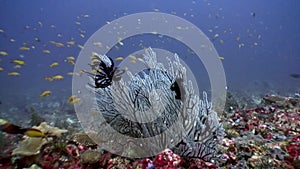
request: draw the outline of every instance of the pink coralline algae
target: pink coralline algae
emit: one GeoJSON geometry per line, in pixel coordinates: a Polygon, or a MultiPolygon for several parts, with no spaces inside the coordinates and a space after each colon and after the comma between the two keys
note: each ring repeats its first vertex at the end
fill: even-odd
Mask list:
{"type": "Polygon", "coordinates": [[[295,163],[293,162],[298,161],[300,160],[300,144],[289,144],[291,145],[287,145],[286,148],[287,151],[289,155],[285,158],[285,160],[291,163],[295,163]]]}
{"type": "Polygon", "coordinates": [[[133,169],[133,167],[131,165],[129,160],[119,157],[115,157],[117,158],[110,159],[108,162],[108,164],[107,169],[133,169]]]}
{"type": "Polygon", "coordinates": [[[183,161],[179,155],[173,153],[172,150],[168,149],[167,149],[163,151],[156,156],[153,162],[153,166],[154,164],[155,168],[164,169],[175,169],[180,168],[183,162],[183,161]]]}
{"type": "Polygon", "coordinates": [[[134,162],[133,165],[134,168],[137,169],[154,169],[154,166],[152,160],[151,160],[148,158],[144,159],[142,159],[134,162]]]}

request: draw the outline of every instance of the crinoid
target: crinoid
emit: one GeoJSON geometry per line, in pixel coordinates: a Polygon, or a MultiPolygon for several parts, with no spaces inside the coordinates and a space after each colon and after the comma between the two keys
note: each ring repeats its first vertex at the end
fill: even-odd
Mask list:
{"type": "Polygon", "coordinates": [[[104,55],[98,55],[97,53],[93,53],[93,56],[96,61],[91,64],[90,64],[92,68],[96,73],[96,74],[89,73],[90,77],[91,75],[94,81],[95,88],[105,88],[111,85],[113,80],[115,81],[120,80],[121,76],[125,71],[126,70],[121,70],[114,66],[114,62],[113,61],[111,58],[104,55]]]}

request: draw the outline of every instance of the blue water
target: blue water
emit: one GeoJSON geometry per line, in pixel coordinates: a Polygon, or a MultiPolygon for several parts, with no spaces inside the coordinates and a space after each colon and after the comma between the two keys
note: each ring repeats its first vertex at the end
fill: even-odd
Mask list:
{"type": "MultiPolygon", "coordinates": [[[[248,0],[236,1],[232,0],[212,1],[208,0],[190,1],[173,1],[169,0],[159,1],[134,0],[130,1],[113,0],[107,1],[89,1],[79,0],[69,1],[65,0],[59,1],[42,1],[34,0],[28,1],[22,0],[16,1],[0,0],[0,26],[5,32],[0,34],[0,51],[8,51],[8,56],[0,56],[0,67],[5,68],[0,74],[0,109],[2,114],[12,107],[20,107],[37,102],[64,100],[71,96],[72,77],[65,74],[73,70],[73,66],[64,61],[68,55],[77,57],[80,51],[77,44],[83,45],[92,34],[107,23],[123,16],[140,12],[158,11],[176,15],[189,21],[202,30],[212,41],[220,56],[225,57],[222,61],[226,75],[228,90],[242,90],[259,86],[262,91],[268,93],[271,88],[279,93],[290,92],[300,92],[300,78],[293,78],[288,75],[294,73],[300,74],[300,31],[300,1],[296,0],[283,1],[279,0],[268,1],[254,0],[248,0]],[[58,48],[48,41],[56,41],[65,43],[73,38],[77,42],[75,46],[58,48]],[[64,80],[52,82],[45,81],[44,76],[51,76],[58,74],[64,75],[64,80]],[[20,69],[13,69],[15,64],[9,63],[15,59],[23,59],[27,64],[20,69]],[[45,90],[52,90],[52,95],[42,100],[38,96],[45,90]],[[29,51],[23,51],[18,49],[25,43],[36,48],[29,51]],[[18,71],[21,75],[17,77],[8,76],[7,72],[18,71]],[[56,60],[59,64],[58,68],[50,68],[49,65],[56,60]],[[85,38],[80,37],[79,29],[85,31],[85,38]],[[41,51],[48,48],[52,54],[46,54],[41,51]],[[91,17],[85,18],[81,16],[87,14],[91,17]],[[12,37],[16,42],[9,42],[12,37]],[[219,34],[218,38],[214,38],[215,34],[219,34]],[[219,40],[225,41],[222,45],[219,40]],[[79,26],[74,22],[80,22],[79,26]],[[38,42],[33,38],[39,38],[38,42]],[[63,35],[59,38],[57,34],[63,35]],[[236,41],[239,35],[240,40],[236,41]],[[239,47],[243,42],[244,46],[239,47]]],[[[186,48],[174,46],[172,42],[168,44],[156,44],[158,48],[166,49],[179,54],[191,67],[197,76],[197,80],[206,88],[209,83],[201,62],[197,62],[186,52],[186,48]]],[[[112,51],[112,57],[125,56],[138,49],[126,44],[120,51],[112,51]]],[[[146,42],[147,37],[143,37],[146,42]]]]}

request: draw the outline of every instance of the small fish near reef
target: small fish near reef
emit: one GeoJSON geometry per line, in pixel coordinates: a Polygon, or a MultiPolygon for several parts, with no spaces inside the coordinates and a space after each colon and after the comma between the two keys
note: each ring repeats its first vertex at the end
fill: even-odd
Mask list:
{"type": "Polygon", "coordinates": [[[7,56],[9,54],[5,51],[0,51],[0,55],[7,56]]]}
{"type": "Polygon", "coordinates": [[[29,51],[31,49],[28,47],[25,46],[18,48],[23,51],[29,51]]]}
{"type": "Polygon", "coordinates": [[[50,54],[52,52],[49,50],[43,50],[43,53],[50,54]]]}
{"type": "Polygon", "coordinates": [[[44,79],[51,82],[53,81],[53,78],[51,77],[45,77],[44,79]]]}
{"type": "Polygon", "coordinates": [[[3,119],[0,119],[0,130],[3,132],[10,134],[20,134],[25,135],[29,137],[46,137],[46,134],[41,131],[37,129],[31,128],[23,128],[19,126],[13,124],[3,119]]]}
{"type": "Polygon", "coordinates": [[[62,80],[64,77],[61,75],[56,75],[51,77],[53,78],[51,79],[56,80],[62,80]]]}
{"type": "Polygon", "coordinates": [[[20,76],[20,73],[16,72],[10,72],[9,71],[8,76],[20,76]]]}
{"type": "Polygon", "coordinates": [[[73,105],[78,103],[82,100],[81,99],[73,95],[71,96],[67,99],[67,103],[72,104],[73,104],[73,105]]]}
{"type": "Polygon", "coordinates": [[[300,74],[294,73],[289,75],[289,76],[293,78],[300,78],[300,74]]]}
{"type": "Polygon", "coordinates": [[[60,64],[58,62],[54,62],[49,65],[52,69],[52,67],[56,67],[60,64]]]}
{"type": "Polygon", "coordinates": [[[17,59],[13,60],[10,62],[13,63],[20,65],[25,65],[25,61],[17,59]]]}
{"type": "Polygon", "coordinates": [[[47,96],[51,95],[52,92],[48,90],[45,91],[40,94],[40,98],[43,98],[47,96]]]}

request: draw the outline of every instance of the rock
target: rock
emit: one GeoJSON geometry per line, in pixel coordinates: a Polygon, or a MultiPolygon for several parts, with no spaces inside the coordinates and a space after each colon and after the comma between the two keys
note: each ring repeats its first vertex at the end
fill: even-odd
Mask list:
{"type": "Polygon", "coordinates": [[[39,138],[27,137],[26,139],[21,142],[17,148],[13,150],[12,155],[17,155],[28,156],[35,155],[40,153],[40,150],[42,146],[49,142],[49,139],[39,138]]]}
{"type": "Polygon", "coordinates": [[[71,142],[72,142],[78,145],[81,145],[89,147],[97,147],[97,144],[87,135],[89,134],[83,133],[77,133],[73,135],[68,139],[70,143],[71,142]]]}
{"type": "Polygon", "coordinates": [[[100,152],[93,150],[87,150],[81,154],[81,162],[84,164],[93,164],[99,162],[101,154],[100,156],[100,152]]]}

